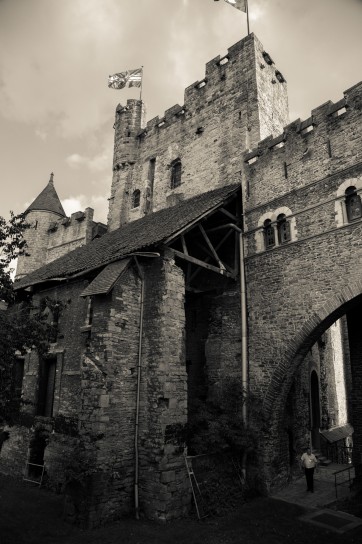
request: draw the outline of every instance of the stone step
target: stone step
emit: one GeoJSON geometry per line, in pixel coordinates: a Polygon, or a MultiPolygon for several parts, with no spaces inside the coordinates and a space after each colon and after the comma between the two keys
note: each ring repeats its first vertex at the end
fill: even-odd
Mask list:
{"type": "Polygon", "coordinates": [[[320,459],[319,457],[319,464],[322,466],[327,466],[331,464],[332,462],[331,460],[325,457],[321,457],[320,459]]]}
{"type": "Polygon", "coordinates": [[[313,450],[313,452],[317,459],[320,466],[327,466],[333,462],[326,457],[322,455],[322,453],[317,450],[313,450]]]}

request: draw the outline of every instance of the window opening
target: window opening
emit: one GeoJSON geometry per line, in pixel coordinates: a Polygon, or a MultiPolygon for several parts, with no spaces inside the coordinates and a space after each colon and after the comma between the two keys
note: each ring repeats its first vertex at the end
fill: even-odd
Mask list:
{"type": "Polygon", "coordinates": [[[171,189],[173,189],[181,185],[181,162],[182,161],[178,160],[173,163],[171,170],[171,189]]]}
{"type": "Polygon", "coordinates": [[[305,135],[313,131],[314,129],[314,125],[312,124],[310,125],[309,125],[301,130],[301,134],[304,135],[305,135]]]}
{"type": "Polygon", "coordinates": [[[361,198],[357,191],[356,187],[352,186],[347,188],[345,192],[345,197],[346,195],[345,201],[348,221],[353,221],[362,218],[362,209],[361,198]]]}
{"type": "Polygon", "coordinates": [[[139,191],[138,189],[134,191],[132,197],[132,208],[136,208],[140,206],[140,189],[139,191]]]}
{"type": "Polygon", "coordinates": [[[269,65],[273,65],[274,63],[272,59],[268,53],[264,51],[262,54],[265,62],[269,65]]]}
{"type": "Polygon", "coordinates": [[[285,214],[280,214],[277,218],[277,222],[278,240],[280,244],[283,244],[291,240],[290,224],[287,220],[285,214]]]}
{"type": "Polygon", "coordinates": [[[275,244],[275,237],[274,228],[270,219],[266,219],[264,223],[264,230],[265,244],[266,248],[270,248],[274,246],[275,244]]]}
{"type": "Polygon", "coordinates": [[[155,158],[151,158],[149,162],[148,176],[148,180],[152,182],[154,182],[155,170],[156,159],[155,158]]]}
{"type": "Polygon", "coordinates": [[[248,165],[251,165],[257,162],[258,158],[257,154],[256,156],[255,156],[251,158],[246,161],[248,165]]]}
{"type": "Polygon", "coordinates": [[[48,417],[52,417],[53,413],[53,407],[55,386],[56,368],[56,358],[50,358],[41,361],[40,364],[39,383],[37,415],[48,417]]]}
{"type": "Polygon", "coordinates": [[[332,153],[331,142],[329,138],[327,141],[327,147],[328,155],[331,159],[332,156],[332,153]]]}

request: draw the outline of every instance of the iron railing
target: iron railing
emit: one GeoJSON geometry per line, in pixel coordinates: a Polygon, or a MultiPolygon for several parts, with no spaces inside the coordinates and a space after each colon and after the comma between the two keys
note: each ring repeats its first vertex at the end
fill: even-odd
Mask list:
{"type": "Polygon", "coordinates": [[[334,483],[335,487],[336,499],[338,499],[338,488],[341,486],[348,486],[350,491],[351,491],[355,476],[354,468],[356,468],[352,465],[334,472],[334,483]]]}

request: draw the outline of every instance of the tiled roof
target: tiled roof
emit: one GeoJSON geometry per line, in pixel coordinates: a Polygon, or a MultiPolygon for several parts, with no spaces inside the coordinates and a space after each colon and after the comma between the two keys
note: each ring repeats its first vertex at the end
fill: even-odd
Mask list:
{"type": "Polygon", "coordinates": [[[132,258],[125,258],[125,259],[108,264],[85,289],[80,296],[84,297],[93,295],[102,294],[107,294],[111,290],[113,286],[120,276],[124,273],[128,266],[132,258]]]}
{"type": "Polygon", "coordinates": [[[322,435],[329,443],[333,443],[346,438],[347,436],[351,436],[353,434],[354,430],[351,424],[347,424],[342,426],[332,428],[328,430],[323,431],[319,431],[322,435]]]}
{"type": "Polygon", "coordinates": [[[145,216],[138,220],[129,223],[94,240],[88,244],[68,253],[56,260],[36,270],[15,283],[14,289],[22,288],[49,280],[69,277],[107,264],[133,252],[148,249],[166,240],[183,228],[202,217],[206,213],[219,206],[239,189],[240,184],[232,184],[188,199],[172,207],[163,209],[145,216]]]}
{"type": "Polygon", "coordinates": [[[63,208],[59,198],[53,184],[52,177],[47,185],[43,190],[27,209],[25,213],[26,213],[32,210],[40,210],[52,212],[58,214],[62,216],[66,216],[63,208]]]}

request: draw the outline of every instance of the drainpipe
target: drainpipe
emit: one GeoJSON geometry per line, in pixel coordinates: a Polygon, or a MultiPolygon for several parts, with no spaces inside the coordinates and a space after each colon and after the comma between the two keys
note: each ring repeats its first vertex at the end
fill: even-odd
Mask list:
{"type": "MultiPolygon", "coordinates": [[[[242,420],[245,428],[246,428],[248,421],[247,403],[248,401],[247,397],[249,385],[248,364],[248,347],[247,324],[247,314],[246,291],[246,286],[244,262],[244,255],[243,236],[242,232],[239,228],[239,249],[240,271],[240,285],[241,307],[241,325],[242,347],[241,362],[242,360],[242,384],[244,399],[242,410],[242,420]]],[[[247,452],[245,448],[243,453],[242,464],[242,476],[245,482],[246,476],[247,452]]]]}
{"type": "Polygon", "coordinates": [[[136,410],[134,443],[135,453],[135,472],[134,491],[135,513],[136,520],[139,520],[139,452],[138,448],[139,426],[140,398],[141,371],[142,351],[143,320],[144,308],[144,275],[136,256],[135,261],[141,282],[140,316],[140,323],[139,338],[138,353],[137,376],[136,410]]]}
{"type": "MultiPolygon", "coordinates": [[[[136,410],[134,439],[135,457],[135,465],[134,463],[135,471],[134,492],[135,514],[136,519],[139,520],[139,450],[138,446],[139,430],[140,397],[141,374],[142,352],[143,323],[144,321],[144,274],[139,264],[137,256],[134,257],[141,283],[140,314],[140,325],[139,336],[138,353],[137,376],[136,410]]],[[[160,257],[159,253],[151,253],[143,255],[149,257],[160,257]]]]}

